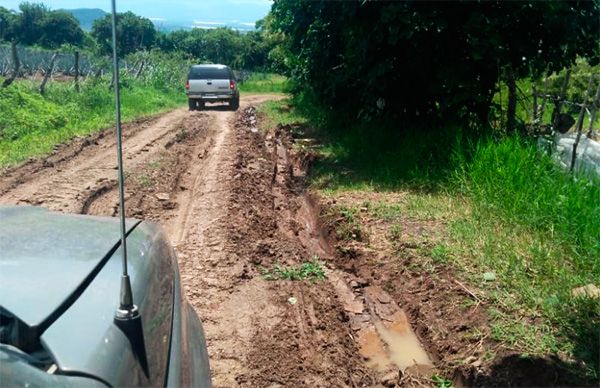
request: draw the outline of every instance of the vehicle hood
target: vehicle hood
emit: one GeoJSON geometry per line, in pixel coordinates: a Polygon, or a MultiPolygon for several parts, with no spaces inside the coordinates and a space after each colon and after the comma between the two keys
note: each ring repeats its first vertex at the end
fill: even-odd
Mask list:
{"type": "MultiPolygon", "coordinates": [[[[35,207],[14,206],[0,208],[0,283],[2,291],[0,295],[0,306],[18,318],[29,327],[35,328],[49,324],[61,314],[61,306],[77,298],[81,291],[119,246],[120,236],[119,222],[115,219],[107,217],[94,217],[62,214],[35,207]]],[[[127,230],[132,229],[138,222],[134,220],[127,220],[127,230]]]]}

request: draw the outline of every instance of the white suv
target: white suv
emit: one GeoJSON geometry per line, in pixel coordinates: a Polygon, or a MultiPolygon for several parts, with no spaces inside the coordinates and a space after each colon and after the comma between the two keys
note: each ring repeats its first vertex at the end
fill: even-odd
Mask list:
{"type": "Polygon", "coordinates": [[[236,84],[233,72],[230,68],[224,65],[212,64],[210,65],[195,65],[191,67],[185,87],[190,110],[199,110],[205,107],[205,102],[228,102],[231,109],[236,111],[239,107],[239,91],[236,84]]]}

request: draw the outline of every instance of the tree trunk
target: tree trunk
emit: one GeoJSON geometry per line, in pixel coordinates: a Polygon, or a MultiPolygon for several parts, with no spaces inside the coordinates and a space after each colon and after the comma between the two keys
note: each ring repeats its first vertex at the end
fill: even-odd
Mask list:
{"type": "Polygon", "coordinates": [[[44,95],[45,91],[45,88],[46,84],[52,73],[54,68],[54,64],[56,59],[58,55],[58,51],[55,51],[51,58],[49,65],[47,69],[41,84],[40,85],[39,90],[40,94],[44,95]]]}
{"type": "Polygon", "coordinates": [[[516,106],[517,102],[516,100],[517,96],[516,83],[512,66],[509,66],[507,70],[507,79],[508,93],[507,116],[507,133],[514,133],[516,128],[516,106]]]}
{"type": "Polygon", "coordinates": [[[78,93],[80,92],[79,77],[79,51],[75,51],[74,54],[74,83],[76,92],[78,93]]]}
{"type": "Polygon", "coordinates": [[[20,65],[19,56],[18,58],[17,42],[12,40],[11,45],[11,50],[13,65],[13,71],[12,75],[3,82],[2,86],[4,87],[8,87],[16,78],[18,76],[20,65]]]}

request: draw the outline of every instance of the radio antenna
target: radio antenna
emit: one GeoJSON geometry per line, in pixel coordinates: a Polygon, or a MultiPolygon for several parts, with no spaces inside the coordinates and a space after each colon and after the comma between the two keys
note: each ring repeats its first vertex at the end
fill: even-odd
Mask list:
{"type": "Polygon", "coordinates": [[[134,356],[139,362],[142,369],[147,377],[149,377],[149,370],[145,345],[141,316],[137,307],[133,302],[133,298],[130,278],[128,274],[127,255],[125,213],[124,184],[124,173],[122,153],[122,136],[120,102],[120,94],[119,71],[117,51],[116,21],[117,17],[116,10],[116,0],[111,0],[112,10],[112,32],[113,54],[113,82],[115,97],[115,110],[117,146],[118,185],[122,259],[122,270],[119,307],[117,309],[113,320],[116,325],[127,337],[132,347],[132,352],[134,356]]]}
{"type": "Polygon", "coordinates": [[[116,0],[111,0],[112,4],[112,32],[113,54],[113,82],[115,98],[115,110],[117,145],[118,186],[119,194],[119,206],[122,256],[122,271],[120,297],[120,304],[115,317],[119,319],[126,319],[133,318],[135,314],[139,314],[136,307],[133,303],[133,299],[130,279],[128,273],[127,258],[125,212],[124,187],[124,177],[122,151],[122,140],[120,96],[119,69],[117,51],[116,22],[116,0]]]}

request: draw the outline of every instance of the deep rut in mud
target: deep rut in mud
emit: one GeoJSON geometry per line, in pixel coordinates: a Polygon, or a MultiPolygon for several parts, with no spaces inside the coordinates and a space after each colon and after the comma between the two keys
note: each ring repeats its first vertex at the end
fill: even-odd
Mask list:
{"type": "MultiPolygon", "coordinates": [[[[218,107],[202,112],[180,110],[125,125],[126,216],[158,221],[165,228],[178,254],[182,282],[188,299],[203,320],[215,387],[244,386],[253,387],[306,386],[314,387],[418,385],[427,380],[432,371],[431,360],[412,331],[405,314],[386,292],[351,273],[331,267],[324,268],[328,279],[319,282],[267,281],[260,273],[276,265],[293,266],[316,260],[326,262],[336,255],[319,223],[318,201],[306,192],[304,180],[310,157],[292,150],[293,139],[288,131],[280,130],[264,135],[258,132],[254,108],[247,106],[275,97],[263,95],[245,97],[237,114],[218,107]]],[[[117,214],[116,163],[112,130],[59,147],[52,156],[6,171],[0,181],[0,204],[32,204],[67,212],[113,216],[117,214]]]]}

